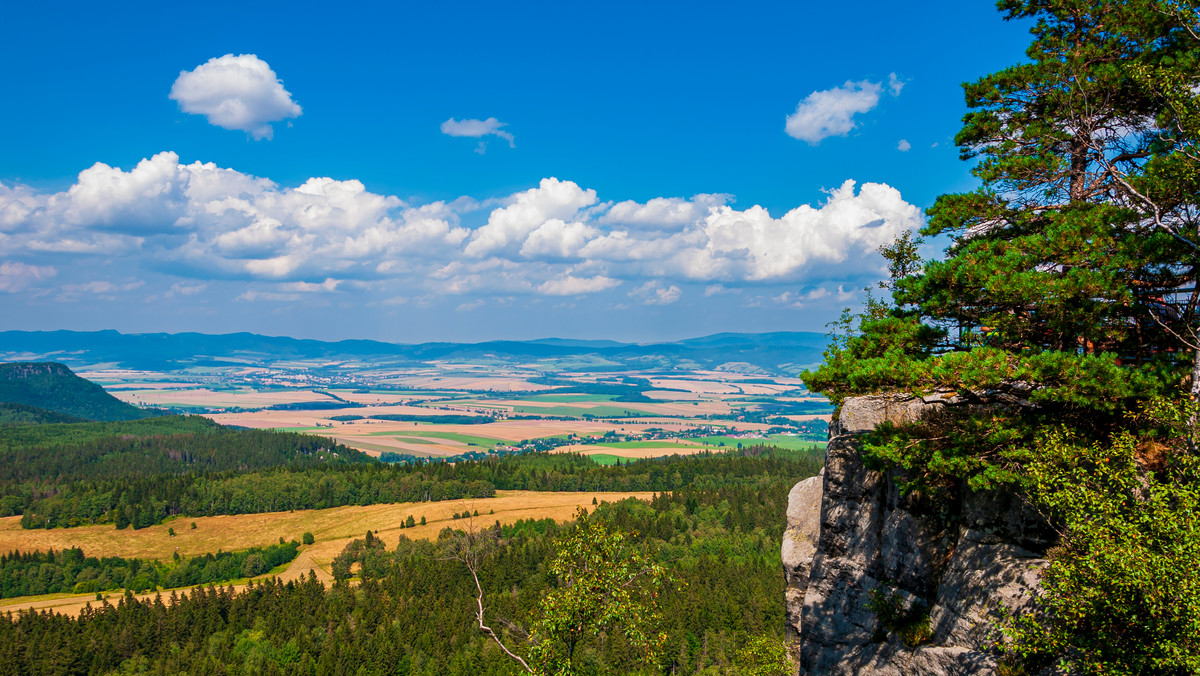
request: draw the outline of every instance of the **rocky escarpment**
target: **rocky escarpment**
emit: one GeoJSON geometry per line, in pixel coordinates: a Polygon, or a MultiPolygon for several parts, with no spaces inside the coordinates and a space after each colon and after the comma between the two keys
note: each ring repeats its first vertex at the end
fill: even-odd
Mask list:
{"type": "Polygon", "coordinates": [[[791,493],[782,554],[787,578],[788,631],[802,674],[985,674],[996,670],[995,642],[1000,638],[996,625],[1003,612],[1026,613],[1052,536],[1042,518],[1006,492],[964,492],[936,500],[899,493],[892,473],[868,469],[861,456],[859,436],[883,422],[906,424],[937,414],[939,407],[956,404],[953,399],[898,396],[875,396],[847,399],[831,432],[823,475],[798,483],[791,493]],[[883,598],[920,625],[927,616],[929,630],[921,632],[920,645],[884,621],[874,609],[883,598]]]}

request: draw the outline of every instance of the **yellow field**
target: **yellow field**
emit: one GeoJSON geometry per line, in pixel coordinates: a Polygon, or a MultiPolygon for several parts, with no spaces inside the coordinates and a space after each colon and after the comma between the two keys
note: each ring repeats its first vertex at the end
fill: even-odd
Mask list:
{"type": "MultiPolygon", "coordinates": [[[[315,545],[303,547],[300,554],[279,577],[288,581],[314,572],[321,580],[331,581],[330,563],[352,539],[361,538],[370,529],[393,548],[402,534],[411,539],[435,539],[443,527],[463,527],[467,522],[453,519],[451,514],[478,510],[477,525],[510,524],[522,519],[552,518],[560,522],[571,520],[579,506],[591,509],[593,497],[599,501],[615,501],[630,497],[648,500],[654,493],[644,492],[625,493],[498,491],[495,498],[345,507],[247,515],[182,518],[140,530],[117,530],[111,525],[45,530],[21,530],[18,517],[0,518],[0,551],[61,549],[77,545],[86,555],[167,560],[177,550],[183,558],[220,550],[233,551],[276,543],[280,537],[299,540],[305,531],[315,534],[315,545]],[[405,529],[399,526],[410,514],[418,523],[423,515],[428,524],[405,529]],[[175,528],[176,537],[169,537],[168,528],[175,528]],[[198,525],[194,530],[188,526],[192,520],[198,525]]],[[[77,613],[88,601],[94,602],[94,594],[84,595],[58,595],[0,600],[0,613],[27,608],[53,609],[58,612],[77,613]]],[[[114,601],[122,594],[109,592],[114,601]]]]}
{"type": "Polygon", "coordinates": [[[300,402],[333,401],[330,397],[309,390],[301,389],[263,392],[248,389],[237,391],[216,391],[204,388],[190,389],[153,388],[126,390],[117,390],[110,393],[126,402],[138,405],[163,406],[226,407],[257,407],[300,402]]]}

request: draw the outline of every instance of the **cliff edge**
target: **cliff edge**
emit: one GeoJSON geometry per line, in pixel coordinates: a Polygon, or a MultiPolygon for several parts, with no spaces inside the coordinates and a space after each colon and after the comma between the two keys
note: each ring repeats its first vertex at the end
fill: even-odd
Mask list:
{"type": "Polygon", "coordinates": [[[823,474],[796,484],[789,497],[788,522],[782,549],[787,586],[788,635],[802,674],[867,674],[898,675],[991,674],[997,667],[996,643],[1001,637],[995,625],[1004,612],[1027,613],[1053,536],[1043,519],[1006,491],[972,492],[964,488],[934,500],[926,496],[900,494],[893,472],[868,469],[860,452],[860,436],[886,421],[900,426],[936,415],[941,407],[959,405],[951,395],[922,398],[902,395],[856,397],[845,401],[831,432],[823,474]]]}

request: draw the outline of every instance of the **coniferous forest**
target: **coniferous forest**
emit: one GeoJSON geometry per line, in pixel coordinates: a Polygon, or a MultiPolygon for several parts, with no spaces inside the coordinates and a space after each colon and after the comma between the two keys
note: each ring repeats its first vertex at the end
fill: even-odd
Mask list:
{"type": "MultiPolygon", "coordinates": [[[[385,544],[369,535],[348,547],[343,559],[353,576],[327,589],[315,579],[285,584],[269,581],[237,594],[225,587],[203,587],[145,602],[127,596],[116,605],[98,604],[77,618],[30,611],[0,619],[0,661],[16,673],[190,673],[509,674],[521,669],[475,626],[476,589],[469,569],[447,553],[457,534],[447,528],[438,542],[402,540],[385,544]]],[[[779,550],[790,487],[820,467],[815,455],[748,450],[736,454],[637,463],[604,470],[616,477],[693,477],[694,485],[657,496],[651,504],[635,500],[599,504],[576,525],[533,520],[498,529],[481,516],[474,525],[493,533],[496,545],[478,566],[487,618],[520,653],[544,596],[561,583],[547,568],[561,542],[581,523],[599,520],[671,574],[657,593],[662,639],[649,662],[620,632],[604,632],[581,641],[573,648],[579,673],[779,673],[783,660],[783,581],[779,550]]],[[[482,462],[463,470],[469,476],[543,476],[543,470],[522,468],[499,470],[482,462]]],[[[572,476],[570,466],[544,475],[572,476]]]]}

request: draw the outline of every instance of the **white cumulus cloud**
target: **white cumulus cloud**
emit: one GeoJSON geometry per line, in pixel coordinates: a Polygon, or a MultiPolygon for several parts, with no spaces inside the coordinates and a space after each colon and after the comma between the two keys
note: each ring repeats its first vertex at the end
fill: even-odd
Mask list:
{"type": "Polygon", "coordinates": [[[857,82],[848,81],[842,86],[827,90],[813,92],[798,104],[795,112],[786,118],[785,130],[788,135],[814,145],[831,136],[845,136],[857,126],[854,120],[855,115],[868,112],[878,105],[882,87],[881,83],[865,80],[857,82]]]}
{"type": "Polygon", "coordinates": [[[818,204],[804,204],[777,215],[758,205],[735,209],[731,196],[656,197],[643,201],[599,201],[596,191],[567,180],[544,178],[536,186],[488,202],[469,198],[413,206],[395,196],[373,192],[360,181],[313,177],[291,187],[210,163],[183,164],[174,153],[164,151],[125,169],[99,163],[81,172],[75,183],[59,193],[0,184],[0,248],[10,260],[0,268],[0,291],[18,291],[42,285],[57,272],[69,269],[70,295],[130,290],[82,286],[90,280],[105,279],[114,262],[160,286],[145,296],[165,299],[203,291],[211,299],[229,279],[254,283],[240,300],[290,302],[348,290],[390,298],[435,299],[445,295],[570,296],[607,292],[629,281],[632,297],[643,303],[661,304],[760,287],[778,295],[784,288],[816,288],[831,281],[854,286],[878,276],[884,268],[876,249],[902,232],[923,226],[923,213],[887,184],[845,181],[818,204]],[[58,266],[32,266],[15,260],[35,260],[58,266]]]}
{"type": "Polygon", "coordinates": [[[600,223],[650,227],[664,227],[677,226],[693,222],[707,214],[710,208],[725,205],[731,200],[731,196],[723,194],[699,194],[690,199],[676,198],[652,198],[643,204],[630,200],[615,203],[599,219],[600,223]]]}
{"type": "Polygon", "coordinates": [[[570,220],[582,209],[597,202],[595,190],[585,190],[572,181],[561,181],[553,177],[540,180],[539,186],[510,197],[508,205],[492,211],[486,224],[474,232],[465,248],[467,256],[483,256],[524,242],[529,235],[540,228],[550,219],[570,220]]]}
{"type": "Polygon", "coordinates": [[[908,152],[911,148],[910,142],[905,139],[901,139],[898,144],[897,149],[902,152],[908,152]]]}
{"type": "Polygon", "coordinates": [[[267,63],[253,54],[226,55],[212,59],[190,71],[181,71],[173,85],[169,97],[177,102],[185,113],[205,115],[210,124],[227,129],[245,131],[257,139],[272,139],[273,129],[270,123],[300,116],[302,110],[267,63]]]}

